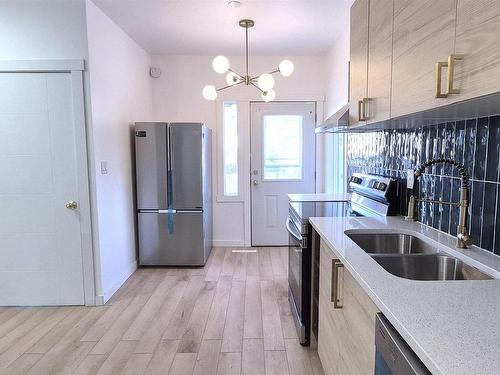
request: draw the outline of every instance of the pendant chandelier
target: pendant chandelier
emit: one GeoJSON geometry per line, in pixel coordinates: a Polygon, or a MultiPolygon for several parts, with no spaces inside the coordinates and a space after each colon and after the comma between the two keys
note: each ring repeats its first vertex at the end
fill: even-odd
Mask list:
{"type": "Polygon", "coordinates": [[[289,60],[285,60],[281,61],[277,69],[267,73],[252,77],[249,73],[249,59],[248,36],[248,29],[254,26],[254,21],[249,19],[244,19],[239,21],[239,25],[245,29],[246,61],[246,70],[245,74],[240,74],[230,68],[229,60],[224,56],[219,55],[214,58],[212,62],[212,66],[215,72],[221,74],[226,74],[226,86],[217,89],[212,85],[208,85],[203,88],[203,97],[208,100],[216,100],[218,92],[237,85],[244,84],[248,86],[253,86],[261,92],[261,97],[265,102],[269,102],[275,99],[276,94],[273,89],[275,82],[273,74],[278,73],[286,77],[291,75],[294,70],[294,64],[289,60]]]}

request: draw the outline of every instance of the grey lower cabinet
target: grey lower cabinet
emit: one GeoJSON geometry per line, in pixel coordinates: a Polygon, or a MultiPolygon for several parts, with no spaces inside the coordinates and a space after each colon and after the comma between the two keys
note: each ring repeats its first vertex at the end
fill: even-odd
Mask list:
{"type": "Polygon", "coordinates": [[[321,240],[320,249],[319,304],[318,352],[326,375],[374,375],[375,348],[374,342],[376,313],[379,311],[370,298],[347,270],[343,266],[332,250],[321,240]]]}

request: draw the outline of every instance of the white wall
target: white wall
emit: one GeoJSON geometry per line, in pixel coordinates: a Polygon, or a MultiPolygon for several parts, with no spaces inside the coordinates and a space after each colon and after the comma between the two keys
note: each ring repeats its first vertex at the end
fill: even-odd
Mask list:
{"type": "Polygon", "coordinates": [[[87,57],[87,47],[85,17],[85,5],[83,0],[47,0],[43,1],[3,0],[0,4],[0,59],[83,59],[87,57]]]}
{"type": "MultiPolygon", "coordinates": [[[[246,246],[250,244],[249,221],[250,197],[248,178],[246,186],[242,186],[242,199],[238,202],[217,202],[217,180],[218,166],[216,160],[217,145],[216,141],[217,107],[224,100],[237,100],[242,110],[239,123],[243,160],[240,160],[241,173],[246,177],[250,174],[249,152],[250,138],[248,107],[250,101],[261,101],[260,94],[255,88],[243,86],[236,87],[220,92],[217,102],[211,102],[204,99],[201,94],[202,88],[207,84],[213,84],[217,87],[226,85],[224,76],[215,74],[211,67],[212,56],[152,56],[152,65],[162,68],[162,77],[153,80],[153,109],[155,119],[159,121],[203,121],[214,130],[214,199],[214,240],[216,245],[239,246],[246,246]]],[[[292,56],[288,58],[294,61],[296,69],[293,75],[289,77],[276,76],[276,84],[277,100],[310,100],[319,102],[319,115],[322,116],[325,91],[325,57],[292,56]]],[[[250,72],[256,74],[273,70],[284,57],[276,56],[250,56],[250,72]]],[[[229,57],[232,67],[239,72],[244,71],[244,57],[229,57]]]]}
{"type": "MultiPolygon", "coordinates": [[[[327,56],[325,119],[349,102],[348,93],[349,70],[348,65],[350,57],[350,40],[349,23],[347,23],[345,30],[338,36],[327,56]]],[[[345,176],[344,149],[344,135],[336,134],[325,134],[320,137],[324,146],[324,150],[322,158],[323,191],[332,193],[337,192],[344,192],[346,184],[344,180],[345,176]]]]}
{"type": "Polygon", "coordinates": [[[105,303],[111,296],[135,270],[137,266],[133,168],[132,144],[134,139],[131,127],[135,121],[148,121],[152,119],[152,90],[149,76],[150,56],[129,37],[98,8],[92,2],[86,1],[89,57],[91,109],[95,171],[95,193],[97,201],[97,219],[98,233],[96,237],[98,247],[96,262],[99,274],[96,278],[100,281],[97,286],[97,295],[102,297],[105,303]],[[107,161],[108,174],[101,174],[101,161],[107,161]]]}
{"type": "Polygon", "coordinates": [[[326,95],[325,116],[327,117],[331,115],[348,102],[348,65],[350,57],[350,41],[349,43],[350,34],[347,28],[336,40],[327,56],[326,89],[326,95]]]}

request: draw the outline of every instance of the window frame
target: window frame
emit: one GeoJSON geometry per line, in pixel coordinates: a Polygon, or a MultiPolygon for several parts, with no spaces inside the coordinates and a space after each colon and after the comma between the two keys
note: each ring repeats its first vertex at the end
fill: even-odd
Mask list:
{"type": "Polygon", "coordinates": [[[217,149],[217,191],[216,198],[217,202],[244,202],[243,196],[244,190],[242,178],[242,171],[243,165],[242,160],[242,144],[241,129],[242,123],[241,118],[241,102],[234,100],[222,100],[217,102],[217,145],[221,145],[217,149]],[[237,169],[238,191],[237,195],[226,195],[225,192],[224,156],[225,152],[224,147],[224,140],[225,136],[224,132],[225,128],[224,121],[224,106],[228,103],[236,104],[237,120],[237,127],[236,132],[238,140],[237,163],[237,169]]]}

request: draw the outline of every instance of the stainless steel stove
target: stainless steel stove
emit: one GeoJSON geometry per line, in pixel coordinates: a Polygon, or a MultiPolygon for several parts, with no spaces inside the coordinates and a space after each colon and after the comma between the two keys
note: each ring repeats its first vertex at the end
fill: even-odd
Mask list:
{"type": "Polygon", "coordinates": [[[319,279],[318,275],[319,265],[319,240],[315,234],[309,222],[309,217],[328,217],[361,216],[375,217],[395,214],[396,210],[395,204],[397,200],[396,193],[396,181],[387,177],[373,175],[355,174],[350,178],[349,186],[352,192],[350,202],[320,201],[289,202],[289,215],[287,219],[286,226],[289,233],[289,296],[295,323],[301,345],[309,345],[311,332],[317,335],[317,317],[317,302],[313,297],[312,290],[317,290],[319,279]]]}

